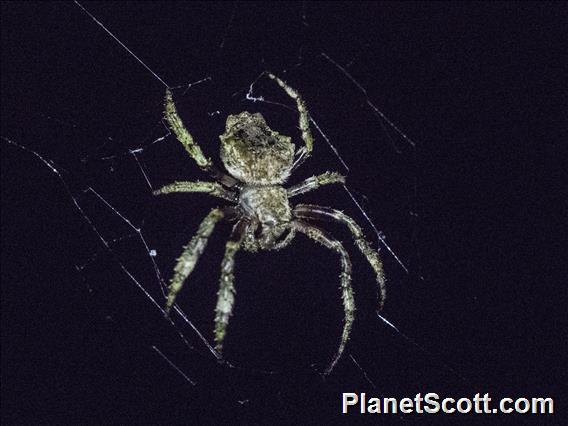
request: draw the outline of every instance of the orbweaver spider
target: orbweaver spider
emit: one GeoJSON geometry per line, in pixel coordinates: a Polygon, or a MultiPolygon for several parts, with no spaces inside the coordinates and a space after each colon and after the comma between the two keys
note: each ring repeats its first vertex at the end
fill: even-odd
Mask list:
{"type": "Polygon", "coordinates": [[[344,308],[345,321],[339,348],[324,374],[330,373],[342,355],[350,335],[355,311],[354,296],[351,284],[351,261],[343,245],[321,229],[311,224],[310,220],[334,220],[346,225],[352,234],[355,244],[366,258],[375,272],[379,290],[379,311],[382,307],[386,294],[384,273],[379,255],[366,240],[359,225],[342,211],[316,205],[299,204],[292,208],[288,199],[328,184],[344,183],[346,178],[335,172],[327,172],[307,179],[287,189],[282,186],[295,168],[311,155],[313,144],[307,108],[299,93],[275,75],[267,73],[295,102],[299,115],[299,126],[305,146],[296,152],[290,138],[270,129],[261,114],[245,112],[227,117],[225,131],[221,136],[220,156],[228,175],[216,167],[210,159],[205,157],[199,146],[185,127],[177,112],[170,89],[165,92],[165,117],[171,130],[200,168],[211,176],[216,182],[201,182],[177,181],[154,191],[154,195],[178,192],[202,192],[228,200],[235,205],[212,209],[201,223],[196,233],[178,259],[169,285],[165,311],[169,312],[178,294],[203,252],[216,224],[222,220],[236,222],[226,246],[222,262],[215,321],[215,334],[216,350],[221,353],[227,327],[234,306],[234,257],[240,249],[252,252],[260,250],[278,250],[289,245],[297,231],[337,253],[341,262],[340,284],[344,308]]]}

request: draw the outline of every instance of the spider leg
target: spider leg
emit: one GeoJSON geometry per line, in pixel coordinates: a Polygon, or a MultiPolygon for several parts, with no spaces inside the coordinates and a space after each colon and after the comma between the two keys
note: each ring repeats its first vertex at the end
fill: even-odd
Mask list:
{"type": "Polygon", "coordinates": [[[219,197],[232,202],[237,202],[239,196],[234,192],[225,188],[217,182],[206,182],[198,181],[194,182],[186,181],[177,181],[164,186],[152,193],[155,195],[159,195],[180,192],[186,193],[189,192],[200,192],[207,193],[211,195],[219,197]]]}
{"type": "Polygon", "coordinates": [[[302,138],[306,147],[299,151],[300,157],[302,162],[310,156],[313,148],[313,139],[309,125],[309,116],[306,105],[298,91],[291,87],[283,80],[271,73],[268,73],[268,77],[276,82],[296,103],[299,114],[299,127],[302,133],[302,138]]]}
{"type": "Polygon", "coordinates": [[[288,246],[291,242],[295,236],[296,232],[295,228],[291,226],[291,227],[285,229],[289,232],[288,233],[282,240],[274,244],[274,246],[270,249],[273,250],[280,250],[288,246]]]}
{"type": "Polygon", "coordinates": [[[218,222],[230,214],[235,212],[233,208],[225,209],[214,208],[210,212],[203,220],[199,226],[198,231],[185,248],[181,255],[177,260],[177,263],[174,269],[174,274],[170,281],[165,309],[168,314],[175,301],[177,295],[182,288],[186,279],[193,270],[199,258],[203,252],[207,244],[209,238],[215,227],[218,222]]]}
{"type": "Polygon", "coordinates": [[[287,189],[288,198],[314,190],[320,187],[320,186],[337,183],[345,184],[345,177],[336,172],[326,172],[320,175],[311,177],[306,179],[298,184],[291,187],[287,189]]]}
{"type": "Polygon", "coordinates": [[[250,220],[245,217],[236,222],[230,237],[226,244],[224,257],[221,264],[220,288],[217,294],[218,298],[216,307],[215,326],[215,334],[216,350],[221,353],[228,323],[233,310],[235,289],[234,286],[234,276],[233,272],[236,253],[239,251],[247,230],[250,224],[250,220]]]}
{"type": "Polygon", "coordinates": [[[327,375],[332,371],[343,353],[350,334],[355,315],[355,310],[354,293],[351,284],[351,262],[348,253],[339,241],[329,236],[321,229],[300,221],[293,221],[292,226],[298,231],[302,233],[326,247],[337,252],[340,256],[341,260],[342,271],[340,275],[342,296],[345,316],[345,322],[340,344],[336,354],[324,374],[327,375]]]}
{"type": "Polygon", "coordinates": [[[378,251],[372,249],[371,245],[365,238],[361,228],[352,218],[340,211],[332,208],[315,205],[299,204],[294,208],[293,213],[296,217],[304,219],[329,220],[340,222],[348,227],[352,235],[356,245],[367,260],[375,272],[379,295],[379,304],[377,312],[382,310],[386,296],[385,276],[382,263],[378,251]]]}
{"type": "Polygon", "coordinates": [[[232,187],[238,184],[237,180],[223,172],[208,158],[206,158],[198,144],[194,140],[192,136],[185,127],[179,115],[173,99],[171,90],[167,89],[164,102],[165,108],[165,117],[170,128],[184,147],[188,153],[196,162],[200,168],[208,173],[216,180],[225,186],[232,187]]]}

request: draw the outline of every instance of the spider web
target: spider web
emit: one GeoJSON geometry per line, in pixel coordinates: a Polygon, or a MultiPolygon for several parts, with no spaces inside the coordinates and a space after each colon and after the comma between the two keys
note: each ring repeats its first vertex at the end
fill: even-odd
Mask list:
{"type": "MultiPolygon", "coordinates": [[[[421,222],[421,139],[429,126],[420,117],[423,106],[411,104],[417,90],[407,75],[397,76],[400,67],[414,73],[407,62],[421,50],[394,41],[387,29],[367,31],[339,21],[335,13],[348,12],[352,23],[364,19],[364,10],[301,3],[267,9],[255,4],[234,3],[180,4],[125,3],[119,4],[77,3],[21,6],[12,12],[16,21],[37,19],[52,44],[38,49],[39,35],[25,41],[44,54],[49,66],[11,79],[8,91],[19,103],[6,102],[3,129],[3,186],[11,188],[11,206],[25,214],[30,210],[45,211],[46,219],[29,231],[16,226],[31,241],[37,237],[58,266],[43,268],[19,261],[19,282],[17,310],[32,301],[45,309],[54,326],[68,325],[44,339],[50,340],[69,332],[66,343],[48,345],[59,358],[71,360],[63,369],[69,389],[87,388],[94,402],[78,399],[79,406],[99,415],[109,406],[132,404],[116,417],[145,413],[164,418],[240,414],[253,417],[263,412],[289,419],[301,412],[339,413],[341,392],[367,392],[376,396],[409,395],[432,388],[449,392],[472,387],[464,373],[472,368],[456,362],[439,347],[442,334],[433,316],[441,314],[433,307],[447,291],[425,273],[419,235],[427,235],[421,222]],[[236,270],[237,304],[231,322],[224,361],[211,346],[212,317],[222,250],[229,229],[220,225],[179,299],[175,314],[165,319],[163,308],[165,289],[176,257],[195,231],[200,220],[218,201],[197,194],[152,198],[151,191],[171,181],[204,179],[161,120],[164,86],[175,87],[176,101],[187,126],[208,155],[214,159],[226,115],[246,110],[262,111],[271,127],[299,141],[296,112],[290,100],[262,74],[270,69],[298,89],[307,101],[316,140],[314,154],[294,175],[289,184],[328,170],[347,174],[347,186],[323,188],[306,195],[301,201],[337,207],[356,218],[383,256],[388,283],[387,307],[379,316],[374,313],[375,287],[370,268],[352,246],[347,232],[334,224],[323,225],[346,244],[353,260],[358,317],[348,350],[330,377],[320,375],[336,348],[343,316],[338,287],[339,262],[334,255],[300,237],[283,252],[238,256],[236,270]],[[259,12],[267,14],[263,29],[251,29],[259,12]],[[337,35],[327,27],[332,24],[344,30],[337,35]],[[61,308],[63,319],[52,319],[61,308]],[[74,59],[62,52],[74,51],[74,59]]],[[[410,12],[405,6],[384,5],[384,25],[397,26],[396,14],[410,12]]],[[[26,319],[37,326],[39,310],[32,310],[26,319]]],[[[6,44],[13,44],[18,36],[6,35],[6,44]]],[[[59,404],[68,410],[71,403],[65,400],[59,404]]]]}

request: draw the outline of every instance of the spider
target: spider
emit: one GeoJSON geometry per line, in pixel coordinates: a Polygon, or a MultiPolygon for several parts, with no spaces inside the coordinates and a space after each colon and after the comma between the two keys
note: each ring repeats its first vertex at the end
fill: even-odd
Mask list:
{"type": "Polygon", "coordinates": [[[218,222],[223,221],[235,222],[221,264],[220,284],[215,312],[215,337],[216,349],[221,355],[229,319],[232,314],[235,299],[234,274],[235,255],[241,249],[251,252],[262,250],[278,250],[290,245],[297,231],[339,254],[341,266],[340,281],[344,310],[344,325],[339,347],[324,374],[329,374],[340,358],[348,341],[355,315],[354,293],[351,284],[351,261],[342,243],[310,223],[314,220],[333,220],[346,225],[352,234],[355,244],[365,257],[375,272],[379,296],[379,312],[383,305],[386,293],[384,273],[378,251],[372,249],[358,224],[351,218],[339,210],[316,205],[302,204],[292,207],[288,199],[329,184],[345,184],[345,177],[335,172],[325,172],[288,188],[283,186],[294,169],[311,155],[313,142],[306,105],[299,93],[274,74],[267,73],[268,77],[279,85],[296,104],[299,115],[299,127],[304,146],[296,151],[290,138],[271,129],[261,114],[245,112],[227,116],[225,132],[220,137],[220,157],[228,174],[216,166],[204,154],[184,125],[178,114],[170,89],[165,90],[165,118],[171,130],[200,168],[213,178],[214,182],[192,181],[176,181],[154,192],[155,195],[182,192],[202,192],[227,200],[234,205],[212,209],[200,224],[196,234],[185,247],[175,266],[168,290],[165,312],[169,313],[177,296],[205,249],[209,238],[218,222]]]}

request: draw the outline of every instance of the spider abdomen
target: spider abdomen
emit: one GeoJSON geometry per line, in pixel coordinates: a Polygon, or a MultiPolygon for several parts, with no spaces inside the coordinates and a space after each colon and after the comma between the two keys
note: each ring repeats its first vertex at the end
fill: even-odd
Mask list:
{"type": "Polygon", "coordinates": [[[290,137],[281,134],[269,128],[261,113],[252,114],[245,111],[237,115],[230,115],[227,119],[225,134],[220,135],[221,144],[220,155],[226,170],[234,177],[242,182],[249,184],[264,185],[283,184],[289,176],[293,165],[295,149],[290,137]]]}

